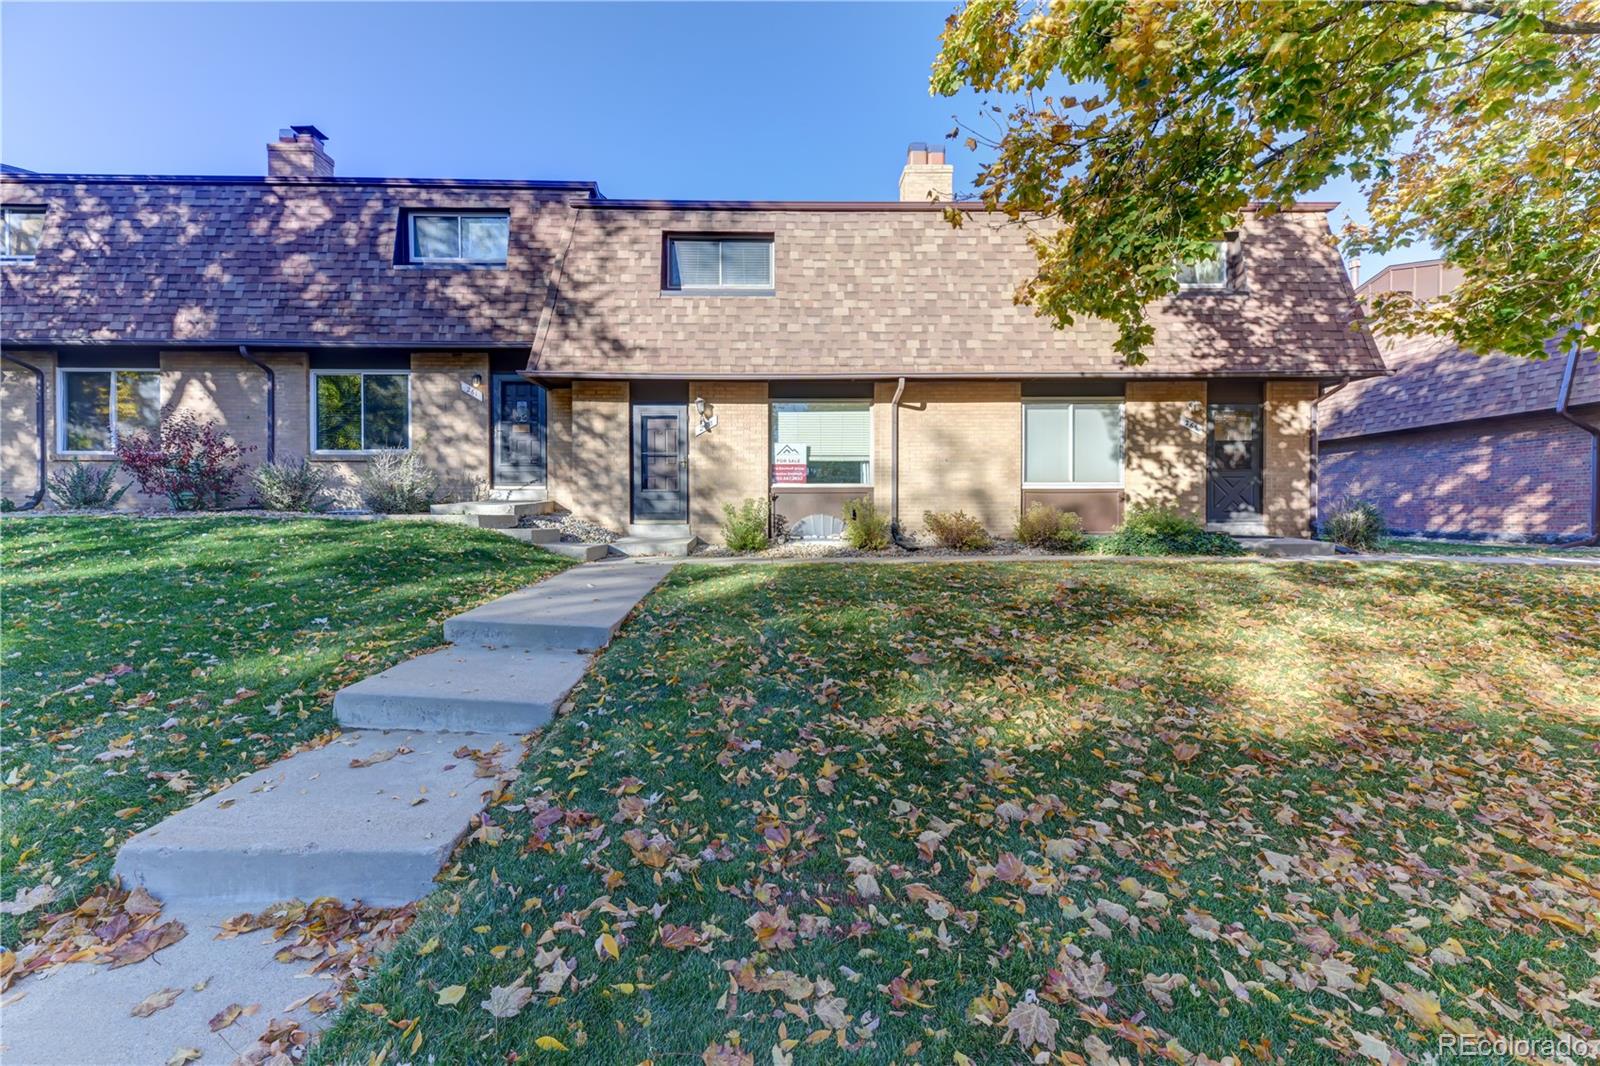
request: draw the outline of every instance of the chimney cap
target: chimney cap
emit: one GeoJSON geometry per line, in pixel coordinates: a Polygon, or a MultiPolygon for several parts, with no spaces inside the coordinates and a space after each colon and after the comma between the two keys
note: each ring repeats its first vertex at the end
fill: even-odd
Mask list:
{"type": "Polygon", "coordinates": [[[293,139],[299,136],[310,136],[320,144],[328,140],[328,136],[313,125],[292,125],[286,129],[280,129],[280,139],[293,139]]]}

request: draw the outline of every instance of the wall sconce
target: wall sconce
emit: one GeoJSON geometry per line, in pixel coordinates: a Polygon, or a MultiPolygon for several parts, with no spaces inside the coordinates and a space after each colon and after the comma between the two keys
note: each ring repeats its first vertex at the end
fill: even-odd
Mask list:
{"type": "Polygon", "coordinates": [[[695,410],[699,416],[704,417],[706,413],[707,403],[703,397],[696,397],[694,401],[695,410]]]}
{"type": "Polygon", "coordinates": [[[471,380],[472,385],[476,388],[481,388],[483,384],[483,377],[481,373],[473,373],[471,380]]]}

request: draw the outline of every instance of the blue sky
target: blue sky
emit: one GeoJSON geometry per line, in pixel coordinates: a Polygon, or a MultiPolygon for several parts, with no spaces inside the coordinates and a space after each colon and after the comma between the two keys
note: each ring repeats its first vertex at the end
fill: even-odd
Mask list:
{"type": "MultiPolygon", "coordinates": [[[[0,158],[13,165],[53,172],[256,174],[264,171],[264,145],[282,125],[311,123],[325,131],[340,174],[592,179],[611,197],[795,199],[893,199],[907,142],[941,140],[967,102],[929,97],[926,77],[949,4],[651,4],[373,3],[41,4],[6,1],[0,8],[0,158]]],[[[958,191],[970,189],[975,157],[962,148],[952,152],[958,191]]],[[[1359,190],[1342,182],[1318,194],[1359,208],[1359,190]]]]}

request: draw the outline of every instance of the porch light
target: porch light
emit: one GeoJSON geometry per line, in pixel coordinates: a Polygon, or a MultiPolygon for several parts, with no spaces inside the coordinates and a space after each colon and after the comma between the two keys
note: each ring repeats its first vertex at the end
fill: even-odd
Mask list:
{"type": "Polygon", "coordinates": [[[483,384],[483,376],[479,373],[474,373],[471,379],[471,384],[476,388],[480,388],[483,384]]]}

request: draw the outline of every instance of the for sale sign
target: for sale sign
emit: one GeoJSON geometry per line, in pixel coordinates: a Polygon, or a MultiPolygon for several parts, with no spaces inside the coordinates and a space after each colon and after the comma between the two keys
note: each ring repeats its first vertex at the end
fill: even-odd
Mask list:
{"type": "Polygon", "coordinates": [[[807,482],[807,470],[809,445],[779,444],[774,451],[772,481],[776,484],[803,484],[807,482]]]}

